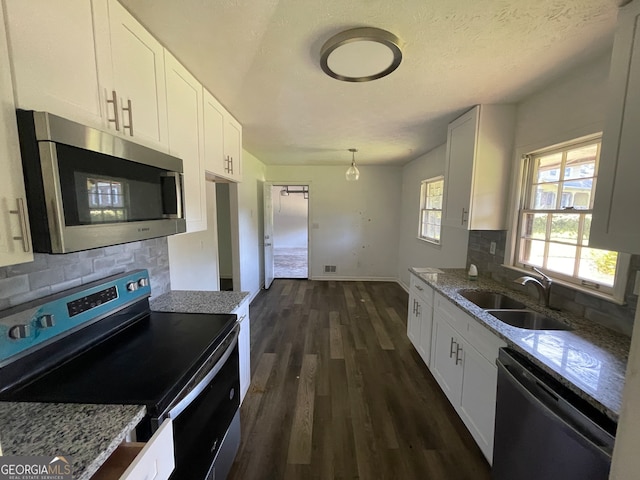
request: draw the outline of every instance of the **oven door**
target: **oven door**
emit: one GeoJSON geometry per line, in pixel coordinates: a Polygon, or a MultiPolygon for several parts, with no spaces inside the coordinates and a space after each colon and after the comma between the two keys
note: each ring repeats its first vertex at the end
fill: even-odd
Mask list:
{"type": "Polygon", "coordinates": [[[175,470],[170,478],[174,480],[189,479],[197,480],[224,479],[228,473],[239,446],[240,436],[239,409],[239,361],[237,337],[237,327],[227,338],[221,347],[224,351],[215,365],[193,390],[168,412],[167,416],[173,419],[175,462],[175,470]]]}

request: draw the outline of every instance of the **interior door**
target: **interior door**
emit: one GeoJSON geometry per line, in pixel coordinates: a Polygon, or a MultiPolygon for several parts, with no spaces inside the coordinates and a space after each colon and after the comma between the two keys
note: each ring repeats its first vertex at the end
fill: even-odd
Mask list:
{"type": "Polygon", "coordinates": [[[272,184],[265,182],[263,188],[264,210],[264,260],[265,282],[265,289],[269,288],[274,278],[274,265],[273,242],[273,211],[272,188],[272,184]]]}

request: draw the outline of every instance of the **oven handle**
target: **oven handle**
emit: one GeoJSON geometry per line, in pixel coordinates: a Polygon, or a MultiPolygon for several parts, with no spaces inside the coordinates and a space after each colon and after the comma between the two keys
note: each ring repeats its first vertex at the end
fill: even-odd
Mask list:
{"type": "Polygon", "coordinates": [[[221,343],[222,344],[228,343],[225,352],[210,371],[188,394],[178,401],[178,403],[169,407],[170,409],[164,417],[174,419],[180,415],[191,403],[206,387],[218,373],[222,368],[229,358],[238,342],[239,326],[237,323],[232,330],[221,343]]]}

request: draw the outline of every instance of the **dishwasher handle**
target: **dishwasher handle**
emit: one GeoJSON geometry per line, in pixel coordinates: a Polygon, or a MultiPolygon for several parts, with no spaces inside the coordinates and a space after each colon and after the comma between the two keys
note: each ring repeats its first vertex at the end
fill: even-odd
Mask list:
{"type": "Polygon", "coordinates": [[[582,444],[598,452],[607,458],[611,458],[615,438],[555,392],[532,372],[519,364],[515,367],[516,375],[511,371],[513,366],[504,364],[499,358],[496,362],[498,369],[498,375],[502,375],[514,387],[530,402],[537,407],[541,413],[560,425],[562,429],[582,444]],[[535,394],[544,392],[544,396],[535,394]],[[543,400],[546,395],[547,401],[543,400]]]}

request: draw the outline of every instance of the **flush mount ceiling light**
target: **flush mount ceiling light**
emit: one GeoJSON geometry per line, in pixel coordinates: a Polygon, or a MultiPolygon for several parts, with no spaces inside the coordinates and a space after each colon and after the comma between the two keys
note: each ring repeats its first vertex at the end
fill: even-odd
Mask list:
{"type": "Polygon", "coordinates": [[[352,161],[351,165],[346,172],[345,175],[347,181],[357,181],[359,178],[359,171],[355,163],[355,154],[358,150],[354,148],[350,148],[349,151],[352,152],[352,161]]]}
{"type": "Polygon", "coordinates": [[[321,68],[328,75],[339,80],[350,82],[364,82],[374,80],[389,75],[399,66],[402,60],[402,53],[398,37],[388,31],[371,27],[364,27],[347,30],[339,33],[330,38],[323,46],[321,50],[321,68]]]}

